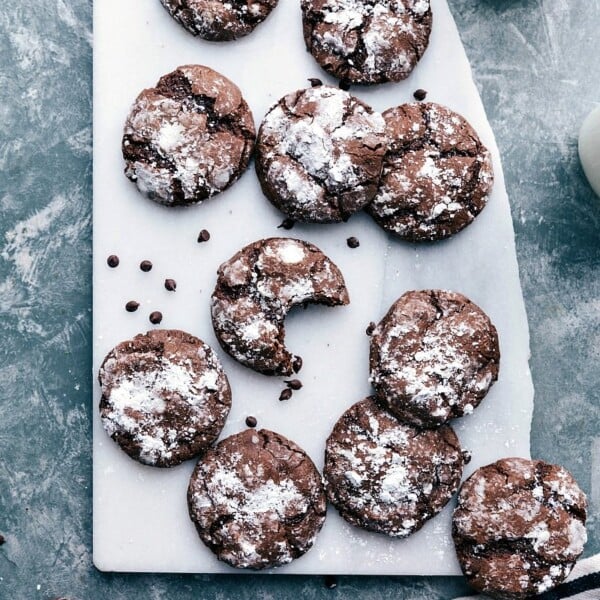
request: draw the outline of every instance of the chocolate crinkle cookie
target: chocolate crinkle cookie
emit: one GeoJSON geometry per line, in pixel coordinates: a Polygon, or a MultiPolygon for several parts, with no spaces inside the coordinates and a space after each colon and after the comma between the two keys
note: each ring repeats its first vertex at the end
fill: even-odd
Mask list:
{"type": "Polygon", "coordinates": [[[264,569],[284,565],[306,553],[312,546],[324,522],[326,513],[326,499],[320,474],[307,454],[297,445],[283,436],[270,431],[250,429],[227,438],[208,451],[198,463],[189,483],[188,494],[189,513],[203,542],[223,561],[236,568],[264,569]]]}
{"type": "Polygon", "coordinates": [[[440,290],[408,291],[395,302],[373,332],[370,344],[370,363],[371,381],[380,399],[391,412],[401,419],[419,426],[436,427],[451,419],[471,413],[480,403],[498,376],[500,355],[497,331],[487,315],[476,305],[461,294],[440,290]]]}
{"type": "Polygon", "coordinates": [[[306,47],[323,69],[344,82],[362,84],[373,84],[403,80],[410,74],[423,55],[428,45],[432,24],[432,14],[429,0],[302,0],[303,28],[306,47]]]}
{"type": "Polygon", "coordinates": [[[399,421],[379,405],[374,398],[367,398],[348,409],[336,424],[326,443],[324,474],[328,499],[338,510],[345,520],[358,527],[396,537],[406,537],[421,528],[426,521],[439,513],[458,489],[463,470],[464,458],[459,441],[451,427],[445,426],[438,429],[418,429],[399,421]]]}
{"type": "Polygon", "coordinates": [[[102,391],[100,413],[103,426],[110,437],[131,457],[147,465],[159,467],[170,467],[197,456],[215,441],[223,427],[231,406],[230,386],[216,355],[209,346],[196,337],[179,330],[154,330],[119,344],[106,356],[98,374],[102,391]]]}
{"type": "Polygon", "coordinates": [[[453,519],[453,537],[461,567],[470,584],[478,590],[494,598],[513,600],[528,598],[552,589],[567,577],[583,550],[587,537],[585,526],[587,499],[574,479],[564,468],[537,460],[533,461],[519,458],[507,458],[479,469],[462,485],[453,519]]]}
{"type": "Polygon", "coordinates": [[[248,245],[219,267],[217,284],[212,297],[212,319],[215,333],[223,349],[242,364],[266,375],[291,375],[298,360],[285,347],[284,318],[293,306],[314,303],[330,306],[345,305],[349,303],[349,297],[342,274],[336,265],[315,246],[304,241],[288,238],[268,238],[248,245]]]}
{"type": "Polygon", "coordinates": [[[257,149],[256,169],[265,195],[279,209],[296,222],[327,223],[344,221],[371,201],[376,193],[388,140],[384,134],[385,123],[381,115],[359,100],[341,89],[325,86],[318,86],[289,94],[280,100],[267,114],[259,130],[257,149]]]}
{"type": "Polygon", "coordinates": [[[390,143],[384,162],[384,166],[378,192],[367,210],[381,227],[409,241],[417,242],[444,239],[466,228],[485,207],[493,186],[493,169],[491,156],[472,127],[462,116],[443,106],[432,103],[411,103],[390,109],[383,114],[390,143]]]}
{"type": "Polygon", "coordinates": [[[159,0],[171,15],[177,21],[187,30],[194,35],[210,41],[228,41],[236,39],[251,33],[270,13],[277,4],[279,0],[159,0]]]}
{"type": "Polygon", "coordinates": [[[198,65],[189,65],[180,67],[160,79],[156,87],[142,91],[136,100],[126,121],[122,143],[122,150],[126,165],[125,174],[145,196],[159,203],[170,206],[195,204],[223,191],[235,182],[246,169],[254,147],[255,129],[252,114],[238,87],[227,78],[207,67],[198,65]]]}

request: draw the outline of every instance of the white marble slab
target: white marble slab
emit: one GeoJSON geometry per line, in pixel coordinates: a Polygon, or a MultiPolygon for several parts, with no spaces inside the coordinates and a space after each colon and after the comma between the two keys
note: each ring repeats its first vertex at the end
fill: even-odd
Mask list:
{"type": "MultiPolygon", "coordinates": [[[[247,415],[256,415],[260,426],[279,431],[303,446],[321,468],[325,440],[335,421],[346,408],[369,393],[366,325],[382,316],[391,302],[408,289],[441,287],[463,292],[487,311],[499,330],[502,354],[501,377],[479,409],[455,424],[463,445],[474,453],[468,471],[506,455],[528,456],[533,389],[528,366],[529,337],[516,260],[513,229],[498,151],[446,0],[432,0],[435,24],[429,50],[407,82],[368,89],[356,88],[352,91],[379,110],[411,100],[413,91],[421,86],[429,91],[428,99],[448,105],[468,117],[494,155],[496,187],[487,207],[473,225],[452,240],[433,245],[413,246],[388,238],[365,214],[357,215],[344,225],[298,226],[289,234],[315,242],[339,265],[345,274],[352,301],[350,307],[333,309],[315,307],[292,314],[288,320],[288,346],[306,359],[301,375],[305,387],[286,403],[277,402],[282,380],[260,376],[240,366],[219,350],[210,325],[209,302],[218,265],[246,243],[282,232],[276,228],[283,218],[263,197],[252,169],[228,192],[197,207],[171,211],[142,198],[124,176],[120,145],[123,121],[136,94],[182,63],[205,63],[233,79],[241,87],[258,123],[268,108],[283,94],[305,86],[307,77],[319,77],[332,83],[303,48],[298,1],[285,0],[253,35],[234,43],[219,45],[196,40],[171,20],[157,0],[102,0],[94,4],[94,378],[104,355],[117,343],[149,328],[148,313],[157,309],[164,313],[163,327],[182,328],[201,337],[219,351],[233,388],[233,406],[223,436],[241,430],[247,415]],[[122,307],[131,298],[143,303],[138,313],[127,314],[122,307]],[[199,245],[194,240],[202,227],[212,232],[211,242],[199,245]],[[113,271],[106,266],[106,256],[118,253],[122,264],[113,271]],[[141,273],[137,264],[146,257],[155,263],[151,273],[141,273]],[[176,294],[163,290],[165,276],[178,280],[176,294]],[[360,238],[361,248],[351,251],[344,242],[350,234],[360,238]]],[[[94,562],[100,570],[210,573],[235,571],[217,561],[199,540],[187,515],[185,495],[192,462],[168,471],[144,467],[131,460],[105,435],[94,411],[94,562]]],[[[392,540],[347,526],[332,509],[313,550],[277,573],[446,575],[459,573],[450,537],[450,507],[408,540],[392,540]]],[[[95,383],[94,406],[99,402],[99,389],[95,383]]]]}

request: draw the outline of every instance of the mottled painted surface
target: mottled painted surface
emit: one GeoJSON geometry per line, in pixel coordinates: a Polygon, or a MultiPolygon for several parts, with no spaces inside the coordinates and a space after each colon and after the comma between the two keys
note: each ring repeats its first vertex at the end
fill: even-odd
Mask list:
{"type": "MultiPolygon", "coordinates": [[[[460,579],[341,578],[336,590],[326,590],[320,578],[107,575],[96,572],[91,563],[91,109],[91,3],[87,0],[48,0],[44,3],[4,2],[0,7],[0,313],[2,320],[0,379],[0,531],[8,540],[0,549],[0,598],[49,599],[63,595],[73,600],[150,598],[155,600],[205,598],[402,598],[408,600],[448,600],[467,590],[460,579]]],[[[576,133],[585,114],[600,101],[600,59],[596,37],[600,19],[599,0],[450,0],[502,153],[514,218],[522,279],[532,335],[532,367],[536,391],[532,455],[560,463],[571,469],[592,499],[587,554],[600,551],[600,371],[598,364],[600,349],[600,203],[585,182],[576,155],[576,133]]]]}

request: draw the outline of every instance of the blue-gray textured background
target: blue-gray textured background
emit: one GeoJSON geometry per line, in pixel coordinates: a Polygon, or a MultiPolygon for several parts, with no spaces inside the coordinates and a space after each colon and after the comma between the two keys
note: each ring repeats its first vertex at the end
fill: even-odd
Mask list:
{"type": "MultiPolygon", "coordinates": [[[[0,599],[51,599],[63,595],[71,600],[112,599],[339,598],[447,600],[468,590],[460,578],[340,578],[336,590],[325,589],[321,578],[107,575],[96,572],[91,563],[91,190],[92,6],[90,0],[49,0],[0,3],[0,452],[0,532],[7,540],[0,548],[0,599]]],[[[598,366],[600,342],[600,203],[584,180],[575,149],[581,119],[600,101],[599,0],[450,0],[487,110],[501,150],[514,219],[523,288],[531,327],[532,368],[536,392],[532,455],[569,467],[589,495],[591,503],[587,554],[600,551],[600,370],[598,366]]]]}

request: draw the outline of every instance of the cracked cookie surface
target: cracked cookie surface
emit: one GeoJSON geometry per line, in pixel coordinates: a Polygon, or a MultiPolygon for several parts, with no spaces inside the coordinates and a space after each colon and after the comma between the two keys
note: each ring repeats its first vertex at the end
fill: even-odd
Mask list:
{"type": "Polygon", "coordinates": [[[150,466],[165,467],[173,466],[198,455],[215,441],[223,427],[231,406],[230,386],[216,355],[210,347],[196,337],[179,330],[154,330],[117,345],[105,358],[99,372],[99,381],[102,391],[100,413],[103,426],[108,435],[132,458],[150,466]]]}
{"type": "Polygon", "coordinates": [[[243,248],[219,268],[217,284],[212,297],[212,320],[215,333],[223,349],[242,364],[266,375],[291,375],[294,371],[294,363],[298,360],[285,347],[284,318],[293,306],[314,303],[335,306],[349,304],[349,298],[343,276],[337,266],[315,246],[307,242],[290,238],[270,238],[255,242],[243,248]]]}
{"type": "Polygon", "coordinates": [[[339,419],[326,443],[324,474],[328,499],[338,510],[343,518],[355,526],[396,537],[407,537],[422,527],[424,523],[442,510],[458,488],[463,470],[464,458],[459,441],[451,427],[445,426],[438,429],[418,429],[400,421],[381,407],[374,397],[356,403],[339,419]]]}
{"type": "Polygon", "coordinates": [[[247,168],[255,142],[255,129],[252,114],[238,87],[227,78],[207,67],[199,65],[186,65],[161,78],[155,87],[142,91],[136,100],[126,120],[122,144],[122,150],[126,165],[125,174],[145,196],[159,203],[170,206],[195,204],[223,191],[233,184],[247,168]]]}
{"type": "Polygon", "coordinates": [[[261,22],[265,20],[277,4],[279,0],[160,0],[162,4],[176,21],[194,35],[210,41],[230,41],[251,33],[261,22]]]}
{"type": "Polygon", "coordinates": [[[493,186],[493,169],[491,156],[470,124],[459,114],[443,106],[433,103],[411,103],[392,108],[383,113],[390,142],[384,161],[383,171],[377,194],[367,210],[381,227],[407,240],[417,242],[444,239],[466,228],[484,208],[493,186]]]}
{"type": "Polygon", "coordinates": [[[487,315],[476,305],[461,294],[440,290],[408,291],[395,302],[373,332],[370,344],[370,379],[382,403],[401,419],[419,426],[434,427],[474,411],[498,377],[500,354],[497,331],[487,315]]]}
{"type": "Polygon", "coordinates": [[[371,201],[376,192],[387,144],[384,132],[385,123],[381,115],[356,98],[342,90],[326,86],[319,86],[292,93],[282,98],[267,114],[259,130],[256,166],[258,176],[264,193],[273,204],[296,222],[327,223],[344,221],[371,201]]]}
{"type": "Polygon", "coordinates": [[[324,522],[326,513],[326,500],[320,475],[310,458],[300,447],[283,436],[267,430],[249,429],[223,440],[205,454],[196,466],[188,487],[188,504],[190,516],[203,542],[223,561],[237,568],[262,569],[284,565],[301,556],[311,548],[324,522]]]}
{"type": "Polygon", "coordinates": [[[567,577],[581,553],[587,538],[585,526],[587,502],[585,496],[573,478],[564,468],[541,461],[534,461],[518,458],[507,458],[479,469],[462,486],[453,518],[453,536],[462,570],[472,587],[493,597],[508,600],[524,599],[547,591],[558,585],[567,577]]]}
{"type": "Polygon", "coordinates": [[[432,14],[429,0],[302,0],[303,30],[306,47],[323,69],[344,82],[362,84],[373,84],[403,80],[410,74],[423,55],[428,45],[432,24],[432,14]]]}

